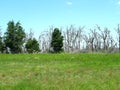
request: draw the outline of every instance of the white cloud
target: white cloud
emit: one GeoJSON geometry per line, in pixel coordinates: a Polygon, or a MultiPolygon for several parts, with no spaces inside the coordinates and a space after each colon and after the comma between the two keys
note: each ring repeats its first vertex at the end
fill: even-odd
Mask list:
{"type": "Polygon", "coordinates": [[[118,1],[118,5],[120,5],[120,1],[118,1]]]}
{"type": "Polygon", "coordinates": [[[73,5],[73,3],[69,1],[65,3],[68,5],[73,5]]]}

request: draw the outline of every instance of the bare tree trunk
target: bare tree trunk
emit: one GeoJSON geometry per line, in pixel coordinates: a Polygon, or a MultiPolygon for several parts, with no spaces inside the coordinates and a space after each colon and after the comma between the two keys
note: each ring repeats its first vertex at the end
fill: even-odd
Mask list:
{"type": "Polygon", "coordinates": [[[119,54],[120,52],[120,30],[118,25],[118,29],[119,37],[119,54]]]}

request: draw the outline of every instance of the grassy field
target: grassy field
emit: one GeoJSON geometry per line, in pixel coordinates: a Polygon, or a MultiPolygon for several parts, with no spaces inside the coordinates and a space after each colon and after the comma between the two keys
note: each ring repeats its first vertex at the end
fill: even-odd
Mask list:
{"type": "Polygon", "coordinates": [[[25,54],[11,55],[1,54],[0,57],[0,90],[120,90],[120,54],[25,54]]]}

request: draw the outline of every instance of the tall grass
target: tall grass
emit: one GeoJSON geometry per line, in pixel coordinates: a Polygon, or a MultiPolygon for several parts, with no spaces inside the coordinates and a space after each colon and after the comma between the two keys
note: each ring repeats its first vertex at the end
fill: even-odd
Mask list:
{"type": "Polygon", "coordinates": [[[118,54],[17,54],[1,54],[0,57],[0,90],[119,90],[120,88],[120,55],[118,54]]]}

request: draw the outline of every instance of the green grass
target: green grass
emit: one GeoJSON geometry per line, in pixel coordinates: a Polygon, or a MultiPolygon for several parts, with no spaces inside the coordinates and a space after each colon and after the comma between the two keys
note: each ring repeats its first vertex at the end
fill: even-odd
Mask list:
{"type": "Polygon", "coordinates": [[[120,54],[17,54],[19,55],[13,54],[15,55],[7,54],[1,54],[0,57],[0,90],[120,90],[120,54]]]}

